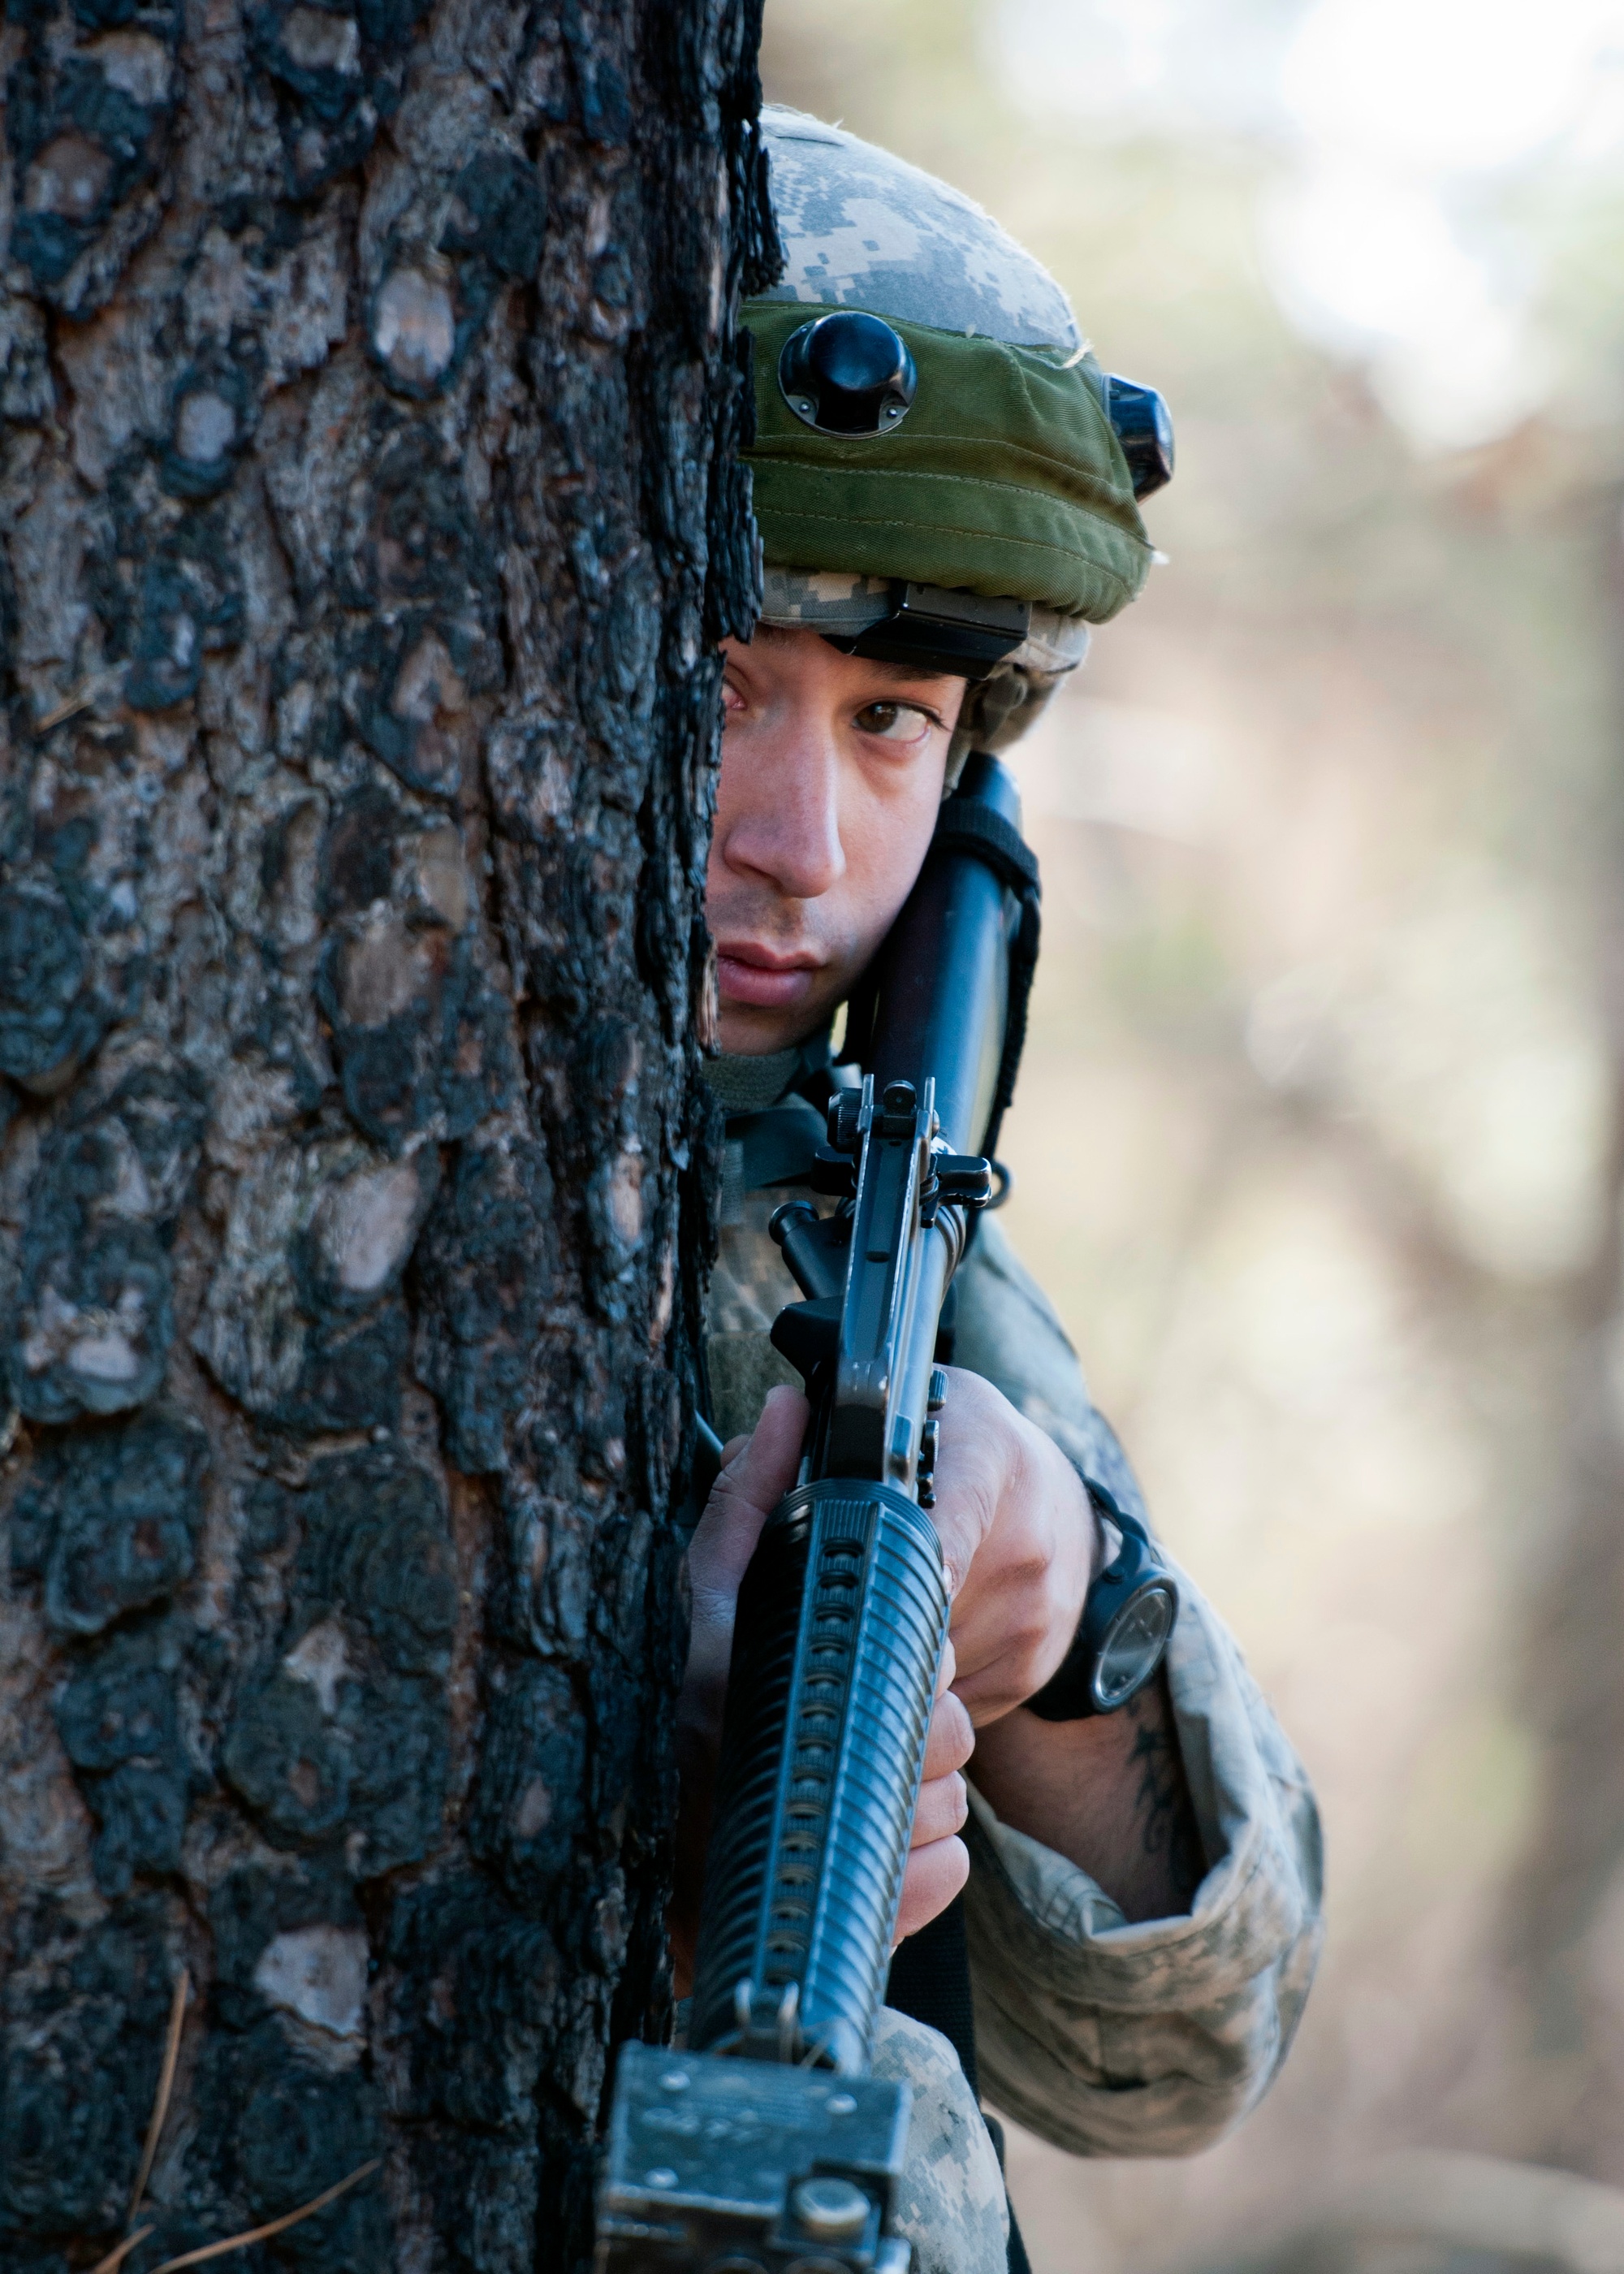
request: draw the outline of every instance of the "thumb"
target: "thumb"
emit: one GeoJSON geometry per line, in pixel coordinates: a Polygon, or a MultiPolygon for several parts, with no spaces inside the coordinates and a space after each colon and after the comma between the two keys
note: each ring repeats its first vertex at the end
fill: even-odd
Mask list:
{"type": "Polygon", "coordinates": [[[756,1428],[734,1458],[724,1465],[711,1495],[741,1500],[761,1510],[764,1517],[791,1487],[799,1465],[811,1412],[808,1401],[799,1390],[780,1384],[770,1390],[756,1428]]]}
{"type": "Polygon", "coordinates": [[[756,1429],[719,1472],[689,1544],[688,1559],[693,1589],[733,1600],[769,1514],[793,1484],[799,1466],[810,1410],[804,1395],[782,1384],[770,1391],[756,1429]]]}

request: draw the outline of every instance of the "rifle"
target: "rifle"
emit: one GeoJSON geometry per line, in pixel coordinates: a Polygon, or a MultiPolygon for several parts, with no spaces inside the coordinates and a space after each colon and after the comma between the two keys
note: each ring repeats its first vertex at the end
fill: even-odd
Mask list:
{"type": "Polygon", "coordinates": [[[838,1204],[830,1215],[799,1199],[778,1209],[771,1229],[805,1299],[779,1313],[771,1339],[804,1374],[813,1411],[799,1479],[765,1525],[739,1594],[687,2051],[631,2043],[620,2047],[598,2210],[598,2274],[907,2274],[912,2248],[891,2221],[910,2112],[907,2086],[868,2075],[950,1607],[930,1506],[945,1378],[936,1361],[944,1307],[976,1211],[993,1198],[991,1148],[1013,1081],[1037,940],[1037,885],[1012,776],[992,757],[974,755],[943,811],[925,867],[878,960],[874,984],[847,1014],[869,1069],[859,1088],[836,1088],[809,1182],[838,1204]]]}

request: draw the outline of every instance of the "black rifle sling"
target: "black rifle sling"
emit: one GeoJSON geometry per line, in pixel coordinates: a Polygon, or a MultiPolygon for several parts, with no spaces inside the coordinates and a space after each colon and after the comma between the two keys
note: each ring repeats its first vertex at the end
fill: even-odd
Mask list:
{"type": "MultiPolygon", "coordinates": [[[[1039,954],[1041,927],[1041,889],[1037,858],[1011,823],[978,801],[948,797],[940,808],[930,851],[944,847],[968,855],[981,861],[1019,900],[1021,918],[1010,948],[1004,1035],[997,1079],[988,1127],[980,1148],[988,1156],[994,1155],[1004,1113],[1011,1101],[1026,1037],[1029,998],[1039,954]]],[[[859,983],[848,1002],[846,1034],[840,1054],[843,1062],[865,1061],[871,1044],[876,1002],[876,985],[872,971],[859,983]]]]}
{"type": "Polygon", "coordinates": [[[982,1149],[989,1156],[995,1153],[1002,1118],[1012,1098],[1026,1035],[1030,993],[1038,958],[1041,930],[1041,889],[1037,858],[1013,825],[981,802],[949,799],[941,809],[931,846],[968,854],[984,862],[1020,903],[1020,921],[1010,950],[1006,1021],[998,1078],[982,1149]]]}
{"type": "Polygon", "coordinates": [[[900,1944],[891,1960],[885,2004],[936,2030],[952,2044],[972,2092],[979,2097],[979,2082],[964,1904],[962,1894],[930,1923],[900,1944]]]}
{"type": "MultiPolygon", "coordinates": [[[[962,1893],[935,1919],[900,1945],[891,1961],[885,2005],[935,2029],[952,2044],[972,2092],[979,2103],[979,2082],[964,1900],[962,1893]]],[[[1029,2263],[1011,2202],[1008,2261],[1009,2274],[1030,2274],[1029,2263]]],[[[1004,2162],[1004,2145],[1001,2124],[982,2112],[1002,2171],[1004,2162]]]]}

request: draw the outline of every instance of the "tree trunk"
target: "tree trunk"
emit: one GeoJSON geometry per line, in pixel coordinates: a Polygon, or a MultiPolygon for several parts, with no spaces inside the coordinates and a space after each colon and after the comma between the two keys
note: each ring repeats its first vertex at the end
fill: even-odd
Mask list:
{"type": "Polygon", "coordinates": [[[665,2018],[662,1914],[673,1800],[669,1709],[686,1638],[670,1504],[686,1463],[713,1148],[695,1079],[707,962],[701,898],[718,719],[717,638],[752,613],[753,537],[735,448],[748,398],[732,315],[771,254],[754,115],[758,0],[7,0],[0,322],[0,651],[5,665],[0,852],[0,1322],[6,1430],[0,1567],[0,2270],[91,2264],[124,2230],[182,1971],[192,1990],[132,2273],[296,2210],[377,2157],[381,2168],[257,2252],[318,2274],[579,2263],[608,2044],[665,2018]]]}

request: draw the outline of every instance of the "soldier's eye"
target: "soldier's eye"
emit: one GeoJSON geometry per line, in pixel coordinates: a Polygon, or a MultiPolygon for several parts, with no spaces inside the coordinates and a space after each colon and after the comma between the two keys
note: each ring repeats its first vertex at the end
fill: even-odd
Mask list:
{"type": "Polygon", "coordinates": [[[881,701],[867,704],[855,714],[854,722],[860,732],[894,742],[904,743],[924,741],[938,721],[924,709],[909,704],[881,701]]]}

